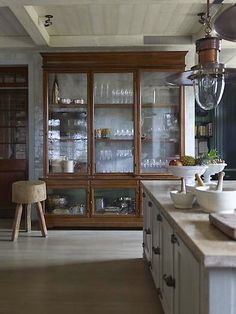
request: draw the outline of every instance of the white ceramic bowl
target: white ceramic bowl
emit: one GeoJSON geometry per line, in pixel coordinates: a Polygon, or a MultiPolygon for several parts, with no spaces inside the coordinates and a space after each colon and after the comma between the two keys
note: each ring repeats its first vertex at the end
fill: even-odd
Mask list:
{"type": "Polygon", "coordinates": [[[177,208],[185,209],[188,208],[192,208],[193,202],[194,204],[195,196],[191,193],[182,193],[176,190],[172,191],[170,191],[170,195],[176,209],[177,208]]]}
{"type": "Polygon", "coordinates": [[[196,187],[195,192],[196,190],[196,195],[198,204],[202,207],[203,210],[207,212],[228,213],[233,213],[236,208],[236,190],[232,188],[225,188],[224,187],[222,191],[217,191],[211,187],[207,186],[204,186],[200,187],[196,187]]]}
{"type": "Polygon", "coordinates": [[[222,171],[223,171],[223,169],[228,165],[225,163],[220,163],[216,164],[210,164],[206,165],[208,166],[203,175],[204,179],[205,184],[206,183],[209,183],[211,179],[211,176],[222,171]]]}
{"type": "Polygon", "coordinates": [[[173,174],[175,176],[183,178],[186,180],[186,184],[193,185],[194,185],[195,178],[195,174],[197,173],[200,175],[201,175],[206,171],[207,167],[208,166],[202,165],[198,165],[194,166],[169,166],[168,168],[169,172],[173,174]]]}
{"type": "MultiPolygon", "coordinates": [[[[199,185],[195,183],[194,185],[186,185],[186,191],[192,193],[194,195],[196,195],[196,188],[201,186],[199,186],[199,185]]],[[[204,185],[207,189],[208,186],[209,188],[214,190],[216,187],[217,183],[215,182],[209,182],[211,183],[207,183],[204,185]]]]}

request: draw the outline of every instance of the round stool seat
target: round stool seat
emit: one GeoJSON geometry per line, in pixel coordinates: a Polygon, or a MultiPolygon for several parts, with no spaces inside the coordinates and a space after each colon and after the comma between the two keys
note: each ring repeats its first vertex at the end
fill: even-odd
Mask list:
{"type": "Polygon", "coordinates": [[[40,202],[45,200],[46,198],[46,186],[45,182],[38,180],[34,181],[18,181],[13,183],[12,186],[12,202],[19,204],[28,204],[40,202]]]}

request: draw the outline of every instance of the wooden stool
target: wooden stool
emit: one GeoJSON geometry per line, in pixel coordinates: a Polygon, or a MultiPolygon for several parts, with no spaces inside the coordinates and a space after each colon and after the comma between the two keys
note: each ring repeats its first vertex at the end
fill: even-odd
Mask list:
{"type": "Polygon", "coordinates": [[[16,208],[15,217],[13,226],[12,237],[12,241],[15,241],[18,237],[19,231],[22,212],[23,204],[27,204],[26,219],[26,230],[31,232],[31,204],[36,202],[36,208],[40,226],[41,232],[43,237],[47,237],[47,229],[43,212],[41,202],[46,199],[46,186],[45,182],[37,180],[39,181],[17,181],[12,184],[12,202],[17,203],[16,208]]]}

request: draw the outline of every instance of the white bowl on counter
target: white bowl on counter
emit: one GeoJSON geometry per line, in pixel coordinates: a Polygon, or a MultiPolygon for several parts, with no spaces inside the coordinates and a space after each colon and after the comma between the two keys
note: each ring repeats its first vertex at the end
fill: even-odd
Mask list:
{"type": "Polygon", "coordinates": [[[211,176],[216,174],[222,171],[223,171],[223,169],[228,165],[225,163],[219,163],[217,164],[207,164],[207,168],[204,173],[203,175],[204,179],[205,184],[206,183],[209,183],[211,179],[211,176]]]}
{"type": "MultiPolygon", "coordinates": [[[[197,187],[201,187],[203,186],[196,185],[198,184],[190,185],[187,184],[186,187],[186,191],[192,193],[194,195],[196,195],[196,189],[197,187]]],[[[212,189],[214,190],[216,187],[217,183],[215,182],[209,182],[211,183],[204,184],[204,186],[203,187],[212,189]]]]}
{"type": "Polygon", "coordinates": [[[183,193],[176,190],[172,191],[170,191],[170,195],[176,209],[177,208],[183,209],[192,208],[193,204],[195,200],[195,196],[191,193],[187,192],[188,193],[183,193]]]}
{"type": "Polygon", "coordinates": [[[221,191],[214,190],[216,189],[211,186],[203,186],[199,187],[196,187],[195,191],[196,191],[197,202],[203,210],[210,213],[214,212],[219,213],[233,213],[236,208],[236,190],[232,188],[223,188],[223,190],[221,191]]]}
{"type": "Polygon", "coordinates": [[[207,167],[208,166],[202,165],[197,165],[195,166],[168,166],[168,168],[169,172],[173,174],[174,176],[183,178],[186,180],[186,184],[193,185],[194,185],[195,178],[195,174],[197,174],[201,175],[206,171],[207,167]]]}

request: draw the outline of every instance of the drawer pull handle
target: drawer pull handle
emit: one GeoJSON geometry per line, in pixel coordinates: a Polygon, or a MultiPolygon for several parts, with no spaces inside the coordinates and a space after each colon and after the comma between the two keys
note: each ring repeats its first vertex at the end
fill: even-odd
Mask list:
{"type": "Polygon", "coordinates": [[[152,247],[152,249],[154,253],[154,254],[159,255],[160,255],[160,248],[158,247],[152,247]]]}
{"type": "Polygon", "coordinates": [[[163,276],[163,279],[168,287],[172,287],[175,288],[175,280],[176,279],[172,278],[172,276],[167,276],[165,273],[163,276]]]}
{"type": "Polygon", "coordinates": [[[146,228],[148,229],[144,229],[145,233],[148,235],[152,234],[151,233],[151,232],[150,228],[146,228]]]}
{"type": "Polygon", "coordinates": [[[180,246],[179,241],[175,234],[172,234],[171,237],[171,241],[173,244],[177,244],[179,247],[179,244],[180,246]]]}

